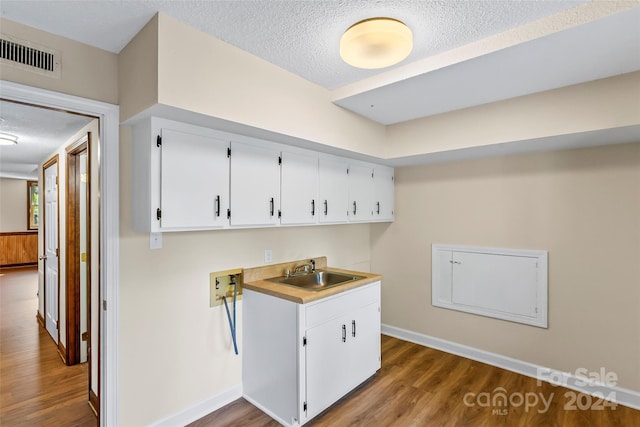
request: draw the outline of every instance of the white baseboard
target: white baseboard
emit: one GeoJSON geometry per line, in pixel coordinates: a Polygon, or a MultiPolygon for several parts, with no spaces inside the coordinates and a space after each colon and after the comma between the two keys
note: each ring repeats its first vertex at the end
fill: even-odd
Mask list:
{"type": "Polygon", "coordinates": [[[563,372],[498,354],[463,345],[438,338],[387,325],[382,325],[382,333],[386,335],[477,361],[518,373],[527,376],[538,379],[538,373],[543,370],[546,374],[540,380],[551,383],[555,382],[562,378],[562,386],[590,395],[597,393],[597,397],[615,396],[615,402],[631,408],[640,410],[640,392],[616,386],[594,383],[586,384],[585,380],[573,374],[563,372]]]}
{"type": "Polygon", "coordinates": [[[183,426],[193,422],[201,418],[242,397],[242,384],[237,384],[211,397],[182,410],[163,419],[150,424],[150,426],[157,427],[168,427],[183,426]]]}

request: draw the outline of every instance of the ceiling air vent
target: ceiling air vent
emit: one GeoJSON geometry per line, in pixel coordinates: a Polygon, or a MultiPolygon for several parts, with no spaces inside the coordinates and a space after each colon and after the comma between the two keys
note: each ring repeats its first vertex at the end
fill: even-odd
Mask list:
{"type": "Polygon", "coordinates": [[[60,63],[59,56],[55,50],[9,36],[5,34],[0,34],[0,59],[4,65],[10,65],[26,71],[30,71],[53,77],[59,77],[60,63]]]}

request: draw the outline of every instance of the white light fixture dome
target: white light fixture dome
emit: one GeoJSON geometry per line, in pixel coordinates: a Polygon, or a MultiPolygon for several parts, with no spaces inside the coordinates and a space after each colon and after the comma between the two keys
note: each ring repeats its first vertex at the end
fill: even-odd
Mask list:
{"type": "Polygon", "coordinates": [[[346,30],[340,41],[340,55],[345,62],[357,68],[370,69],[384,68],[398,63],[407,57],[411,52],[413,45],[412,31],[402,22],[392,18],[379,17],[363,20],[353,25],[346,30]]]}
{"type": "Polygon", "coordinates": [[[0,145],[14,145],[18,143],[18,137],[16,136],[4,133],[0,133],[0,145]]]}

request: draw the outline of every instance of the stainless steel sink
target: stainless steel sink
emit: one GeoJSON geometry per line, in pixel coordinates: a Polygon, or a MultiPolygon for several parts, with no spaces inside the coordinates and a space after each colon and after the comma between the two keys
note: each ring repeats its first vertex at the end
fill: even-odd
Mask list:
{"type": "Polygon", "coordinates": [[[358,276],[320,270],[317,271],[288,277],[278,277],[267,280],[278,283],[302,288],[314,291],[318,291],[365,278],[362,276],[358,276]]]}

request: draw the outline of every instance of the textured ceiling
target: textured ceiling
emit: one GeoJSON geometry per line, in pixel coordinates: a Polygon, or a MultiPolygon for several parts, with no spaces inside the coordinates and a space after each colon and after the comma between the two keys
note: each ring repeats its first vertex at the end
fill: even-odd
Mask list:
{"type": "MultiPolygon", "coordinates": [[[[640,16],[637,1],[600,2],[555,0],[471,0],[467,1],[391,0],[260,0],[136,0],[132,1],[112,0],[0,0],[0,17],[73,39],[117,54],[157,12],[161,12],[331,90],[333,102],[381,123],[393,123],[424,116],[627,72],[640,68],[640,16]],[[358,70],[343,63],[338,54],[339,39],[346,28],[357,21],[374,16],[388,16],[405,21],[414,32],[414,52],[399,65],[380,70],[358,70]],[[630,8],[636,8],[624,24],[631,27],[603,27],[595,21],[630,8]],[[572,27],[581,27],[577,38],[572,27]],[[526,66],[532,59],[535,55],[536,63],[526,66]]],[[[32,173],[37,164],[86,124],[85,118],[35,108],[25,110],[2,103],[0,107],[0,129],[21,135],[21,144],[17,147],[0,148],[0,175],[32,173]]]]}
{"type": "Polygon", "coordinates": [[[0,11],[2,17],[118,53],[156,12],[160,11],[193,27],[197,28],[326,88],[333,89],[373,76],[381,70],[360,70],[343,63],[338,54],[339,40],[344,30],[357,21],[376,16],[389,16],[406,22],[414,32],[414,51],[399,66],[476,41],[581,4],[587,1],[459,1],[391,0],[277,1],[222,1],[186,0],[180,1],[152,0],[130,1],[109,0],[97,1],[57,1],[1,0],[0,11]]]}
{"type": "Polygon", "coordinates": [[[44,161],[56,150],[70,139],[93,119],[88,117],[24,105],[11,102],[0,101],[0,132],[19,136],[18,144],[10,146],[0,146],[0,176],[27,179],[37,179],[37,168],[39,163],[44,161]]]}

